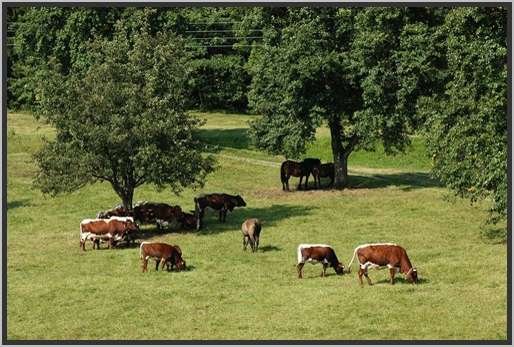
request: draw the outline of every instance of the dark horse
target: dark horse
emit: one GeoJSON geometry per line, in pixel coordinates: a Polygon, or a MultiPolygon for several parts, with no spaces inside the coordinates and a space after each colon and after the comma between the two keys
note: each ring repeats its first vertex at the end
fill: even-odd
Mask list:
{"type": "Polygon", "coordinates": [[[326,177],[330,178],[331,182],[330,180],[329,186],[332,186],[334,182],[335,172],[334,164],[332,163],[326,163],[321,165],[319,169],[319,177],[326,177]]]}
{"type": "Polygon", "coordinates": [[[296,177],[300,177],[298,188],[300,191],[303,177],[306,177],[305,184],[305,189],[307,189],[309,175],[312,174],[315,182],[315,186],[319,187],[319,172],[321,164],[321,160],[314,158],[306,158],[301,162],[297,162],[289,160],[284,161],[281,166],[281,181],[283,186],[283,190],[289,190],[289,178],[292,176],[296,177]]]}

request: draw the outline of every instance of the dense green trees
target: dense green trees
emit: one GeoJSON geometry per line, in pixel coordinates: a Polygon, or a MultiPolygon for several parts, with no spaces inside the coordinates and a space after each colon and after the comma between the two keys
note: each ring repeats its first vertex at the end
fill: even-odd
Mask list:
{"type": "Polygon", "coordinates": [[[37,111],[55,127],[57,132],[55,140],[48,141],[36,155],[36,161],[39,169],[35,183],[43,192],[53,194],[75,190],[87,184],[99,181],[108,181],[127,209],[131,208],[135,188],[146,183],[153,184],[160,189],[168,187],[175,193],[187,186],[201,186],[206,175],[213,170],[213,158],[201,155],[205,147],[192,135],[200,121],[187,115],[184,108],[187,73],[185,66],[189,57],[185,53],[183,40],[172,34],[150,34],[143,28],[140,32],[130,31],[122,20],[116,24],[116,30],[111,39],[97,39],[87,46],[87,68],[74,68],[63,75],[62,68],[50,69],[43,80],[39,81],[37,111]]]}
{"type": "Polygon", "coordinates": [[[251,111],[262,113],[262,119],[252,125],[251,133],[257,147],[294,158],[303,156],[307,143],[313,140],[316,127],[325,122],[330,128],[336,173],[336,185],[342,187],[348,184],[347,166],[351,153],[357,149],[372,150],[379,141],[389,153],[403,150],[409,143],[409,134],[422,131],[427,138],[428,152],[434,163],[433,174],[457,193],[472,200],[492,198],[492,221],[505,217],[507,206],[507,10],[500,7],[420,8],[171,8],[149,9],[127,8],[37,8],[8,9],[9,36],[8,67],[9,108],[32,107],[41,99],[39,82],[47,78],[49,62],[54,62],[61,77],[71,73],[93,71],[95,62],[89,49],[91,39],[113,39],[115,22],[122,20],[129,35],[143,27],[152,38],[161,32],[178,34],[190,57],[182,61],[185,73],[183,101],[186,108],[246,110],[248,98],[251,111]]]}

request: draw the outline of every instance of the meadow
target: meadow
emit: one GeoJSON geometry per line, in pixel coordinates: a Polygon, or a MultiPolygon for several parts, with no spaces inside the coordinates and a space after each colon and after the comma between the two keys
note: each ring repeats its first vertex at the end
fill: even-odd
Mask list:
{"type": "MultiPolygon", "coordinates": [[[[7,266],[7,336],[8,340],[111,339],[171,340],[208,339],[321,340],[482,339],[495,340],[507,338],[507,245],[495,236],[502,227],[484,227],[487,206],[456,198],[444,187],[429,176],[431,160],[425,156],[423,138],[415,137],[406,153],[391,157],[385,156],[380,146],[375,152],[357,152],[350,155],[351,188],[340,191],[328,189],[282,192],[279,176],[279,164],[283,158],[255,150],[246,135],[247,123],[254,116],[213,113],[194,114],[207,120],[199,134],[207,143],[217,146],[218,167],[200,191],[186,190],[179,196],[147,186],[137,189],[135,199],[179,204],[185,210],[193,209],[193,197],[203,192],[223,192],[243,195],[248,205],[228,214],[226,224],[218,223],[216,213],[207,212],[203,231],[157,233],[152,226],[145,227],[143,239],[161,241],[180,245],[189,270],[184,272],[141,272],[138,247],[93,251],[88,243],[86,253],[79,250],[79,222],[120,202],[108,183],[93,184],[76,192],[55,197],[45,196],[31,186],[36,170],[31,156],[41,145],[43,136],[52,137],[53,129],[24,113],[8,113],[7,266]],[[320,278],[321,265],[306,265],[302,281],[296,275],[296,248],[299,243],[327,243],[333,246],[341,262],[347,264],[355,247],[364,243],[393,241],[405,247],[421,278],[419,285],[411,285],[399,278],[394,287],[388,283],[388,270],[370,270],[374,286],[359,287],[355,262],[351,273],[339,277],[329,268],[327,278],[320,278]],[[264,220],[259,252],[242,252],[241,222],[250,216],[264,220]]],[[[330,142],[325,129],[320,129],[307,155],[330,161],[330,142]]],[[[298,180],[292,177],[291,188],[298,180]]]]}

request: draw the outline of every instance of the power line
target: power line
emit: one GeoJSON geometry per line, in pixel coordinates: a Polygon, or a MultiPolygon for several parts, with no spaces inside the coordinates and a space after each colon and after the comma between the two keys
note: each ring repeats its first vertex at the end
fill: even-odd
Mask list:
{"type": "MultiPolygon", "coordinates": [[[[229,32],[240,31],[244,31],[242,30],[193,30],[191,31],[184,31],[187,33],[200,33],[217,32],[229,32]]],[[[250,29],[247,31],[263,31],[263,29],[250,29]]]]}

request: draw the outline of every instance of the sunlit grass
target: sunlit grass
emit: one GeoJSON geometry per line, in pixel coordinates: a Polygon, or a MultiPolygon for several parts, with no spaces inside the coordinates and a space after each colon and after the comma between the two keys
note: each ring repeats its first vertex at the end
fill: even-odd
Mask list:
{"type": "MultiPolygon", "coordinates": [[[[141,273],[138,248],[92,251],[89,244],[87,253],[79,250],[78,227],[80,221],[118,203],[118,199],[108,184],[102,182],[73,193],[51,198],[33,189],[31,183],[35,170],[31,155],[41,145],[41,135],[51,135],[51,129],[35,122],[29,115],[8,114],[8,190],[7,335],[9,339],[389,339],[506,339],[507,329],[506,245],[485,239],[482,227],[486,214],[486,204],[471,205],[464,199],[444,199],[448,191],[427,176],[421,146],[411,152],[412,159],[393,160],[355,155],[351,189],[282,192],[277,166],[260,164],[255,159],[278,163],[281,157],[271,157],[252,148],[244,137],[245,123],[254,116],[206,114],[208,130],[202,134],[207,141],[221,146],[218,171],[209,176],[205,188],[200,191],[185,190],[179,197],[146,185],[137,190],[135,200],[151,200],[181,205],[184,210],[193,209],[193,197],[201,192],[241,193],[249,206],[229,213],[226,224],[219,224],[214,212],[207,212],[206,228],[200,232],[172,232],[160,234],[153,239],[180,245],[190,270],[182,273],[155,272],[141,273]],[[327,278],[319,278],[321,266],[307,265],[303,281],[295,278],[296,245],[310,242],[331,244],[342,262],[347,265],[355,246],[364,242],[394,241],[404,246],[420,274],[421,283],[415,287],[400,280],[395,286],[388,285],[388,271],[372,271],[370,275],[376,285],[362,288],[358,285],[355,263],[351,274],[338,277],[329,269],[327,278]],[[264,220],[260,251],[255,254],[242,251],[241,222],[251,216],[264,220]],[[243,129],[239,133],[224,130],[243,129]]],[[[329,150],[318,140],[321,152],[329,150]]]]}

